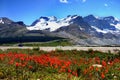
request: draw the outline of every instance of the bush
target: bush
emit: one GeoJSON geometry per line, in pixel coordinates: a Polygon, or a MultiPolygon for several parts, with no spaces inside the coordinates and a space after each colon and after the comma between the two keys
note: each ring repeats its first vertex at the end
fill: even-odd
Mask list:
{"type": "Polygon", "coordinates": [[[35,47],[34,46],[33,51],[39,51],[41,49],[39,47],[35,47]]]}

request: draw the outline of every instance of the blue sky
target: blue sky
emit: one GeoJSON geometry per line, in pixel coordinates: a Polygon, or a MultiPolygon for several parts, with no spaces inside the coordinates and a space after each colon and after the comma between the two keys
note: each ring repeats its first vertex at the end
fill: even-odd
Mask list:
{"type": "Polygon", "coordinates": [[[23,21],[26,23],[24,24],[30,25],[33,21],[37,19],[41,16],[56,16],[58,18],[63,18],[67,16],[68,15],[72,15],[76,14],[84,17],[90,14],[92,14],[96,16],[102,16],[100,17],[109,16],[114,16],[120,19],[120,0],[0,0],[0,17],[7,17],[15,21],[23,21]]]}

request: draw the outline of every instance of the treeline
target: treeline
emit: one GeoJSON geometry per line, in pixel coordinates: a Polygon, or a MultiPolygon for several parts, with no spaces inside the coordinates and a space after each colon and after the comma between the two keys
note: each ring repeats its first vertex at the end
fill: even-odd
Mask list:
{"type": "Polygon", "coordinates": [[[25,36],[21,37],[12,37],[4,38],[0,38],[0,44],[7,43],[16,43],[29,42],[45,42],[55,40],[63,39],[64,38],[56,37],[42,36],[25,36]]]}

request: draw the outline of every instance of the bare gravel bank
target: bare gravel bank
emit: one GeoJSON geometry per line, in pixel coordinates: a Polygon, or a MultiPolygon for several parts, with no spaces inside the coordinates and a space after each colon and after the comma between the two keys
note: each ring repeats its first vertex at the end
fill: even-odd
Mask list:
{"type": "MultiPolygon", "coordinates": [[[[61,47],[63,46],[58,46],[56,47],[40,47],[39,46],[40,50],[48,51],[57,50],[55,49],[68,50],[75,50],[73,49],[80,50],[87,50],[91,49],[100,51],[105,52],[112,51],[110,52],[115,52],[120,50],[120,47],[83,47],[73,46],[69,46],[61,47]]],[[[7,47],[3,46],[0,46],[0,49],[4,50],[11,49],[32,49],[35,47],[15,47],[5,46],[7,47]]]]}

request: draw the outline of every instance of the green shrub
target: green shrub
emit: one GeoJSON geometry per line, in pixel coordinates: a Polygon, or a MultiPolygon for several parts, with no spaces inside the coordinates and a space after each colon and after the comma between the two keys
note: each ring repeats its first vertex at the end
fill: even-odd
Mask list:
{"type": "Polygon", "coordinates": [[[39,51],[41,49],[39,47],[35,47],[34,46],[33,51],[39,51]]]}

